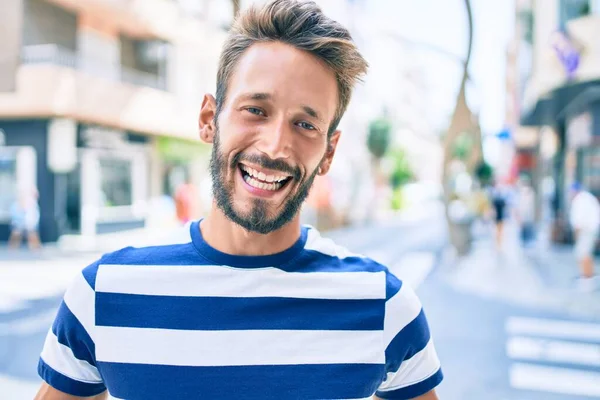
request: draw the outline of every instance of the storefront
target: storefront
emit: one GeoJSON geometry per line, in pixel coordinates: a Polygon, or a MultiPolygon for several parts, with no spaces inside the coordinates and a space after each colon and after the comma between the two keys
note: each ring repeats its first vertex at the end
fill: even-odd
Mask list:
{"type": "Polygon", "coordinates": [[[10,206],[17,198],[20,188],[35,186],[39,194],[40,216],[40,234],[43,241],[56,241],[62,234],[91,235],[143,227],[148,214],[150,158],[151,148],[148,137],[130,132],[117,131],[102,127],[79,124],[73,121],[63,121],[59,124],[54,124],[55,119],[0,122],[4,144],[0,149],[0,241],[6,241],[10,232],[10,206]],[[73,146],[56,142],[56,138],[61,136],[57,129],[68,130],[69,125],[73,125],[73,146]],[[69,153],[73,153],[73,163],[68,169],[58,170],[53,165],[52,159],[69,158],[69,153]]]}
{"type": "Polygon", "coordinates": [[[539,101],[536,106],[531,112],[524,115],[522,123],[526,125],[541,126],[551,126],[556,130],[558,142],[557,150],[554,160],[553,174],[556,192],[553,200],[554,228],[554,236],[557,241],[570,241],[571,236],[568,221],[568,213],[570,202],[569,188],[573,182],[580,182],[591,192],[600,198],[600,81],[596,80],[568,84],[556,89],[545,98],[539,101]]]}

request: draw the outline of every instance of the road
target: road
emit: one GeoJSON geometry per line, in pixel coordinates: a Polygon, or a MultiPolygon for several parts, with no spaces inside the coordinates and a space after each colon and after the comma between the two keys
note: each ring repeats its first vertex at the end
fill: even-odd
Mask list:
{"type": "MultiPolygon", "coordinates": [[[[446,236],[441,209],[435,208],[417,218],[408,218],[331,233],[332,237],[355,252],[363,253],[389,266],[395,273],[415,287],[425,307],[446,377],[439,389],[441,399],[472,400],[479,399],[502,400],[572,400],[600,398],[600,320],[579,317],[540,306],[529,295],[527,303],[511,293],[517,286],[507,284],[504,290],[471,290],[464,284],[466,268],[459,268],[445,256],[446,236]]],[[[69,257],[51,257],[37,263],[26,259],[15,262],[3,261],[0,253],[0,400],[31,399],[39,383],[35,369],[44,338],[66,284],[79,269],[93,259],[93,254],[76,255],[69,257]]],[[[512,280],[529,283],[528,278],[520,275],[528,272],[516,269],[506,269],[512,280]]],[[[478,286],[493,287],[478,276],[478,286]]],[[[489,272],[488,278],[497,281],[497,277],[489,272]]]]}

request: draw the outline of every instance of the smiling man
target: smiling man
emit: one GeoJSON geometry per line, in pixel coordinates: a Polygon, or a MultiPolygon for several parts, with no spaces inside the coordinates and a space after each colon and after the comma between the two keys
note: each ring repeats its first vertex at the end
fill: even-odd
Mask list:
{"type": "Polygon", "coordinates": [[[261,8],[250,9],[236,20],[220,59],[216,97],[205,95],[199,118],[200,138],[213,146],[210,168],[213,180],[214,204],[208,217],[192,224],[185,243],[145,248],[128,248],[106,255],[82,271],[66,294],[42,351],[38,369],[44,382],[37,399],[106,398],[107,392],[120,399],[320,399],[437,399],[434,389],[442,380],[442,374],[423,309],[414,292],[378,263],[339,247],[310,227],[300,226],[299,211],[317,174],[328,173],[341,133],[336,128],[347,106],[354,84],[368,68],[345,27],[325,16],[313,2],[276,0],[261,8]]]}

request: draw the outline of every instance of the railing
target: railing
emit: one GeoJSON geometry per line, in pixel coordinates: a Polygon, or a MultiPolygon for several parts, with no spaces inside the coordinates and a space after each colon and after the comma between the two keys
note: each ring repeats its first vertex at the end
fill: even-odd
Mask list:
{"type": "Polygon", "coordinates": [[[55,44],[46,44],[42,45],[34,45],[26,46],[22,49],[21,58],[23,64],[51,64],[79,70],[110,80],[141,86],[145,86],[161,90],[167,90],[167,86],[165,78],[160,76],[137,70],[118,64],[117,65],[88,58],[89,57],[83,57],[74,51],[55,44]]]}

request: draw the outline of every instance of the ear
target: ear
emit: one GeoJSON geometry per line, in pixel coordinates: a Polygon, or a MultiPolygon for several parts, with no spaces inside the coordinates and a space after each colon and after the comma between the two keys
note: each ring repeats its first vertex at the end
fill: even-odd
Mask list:
{"type": "Polygon", "coordinates": [[[326,151],[325,156],[319,168],[319,175],[325,175],[329,171],[339,140],[341,136],[341,130],[336,130],[328,140],[328,146],[326,151]]]}
{"type": "Polygon", "coordinates": [[[201,140],[207,143],[213,143],[215,132],[216,134],[216,123],[215,119],[216,113],[216,102],[215,97],[209,94],[205,94],[203,100],[199,116],[199,132],[201,140]]]}

